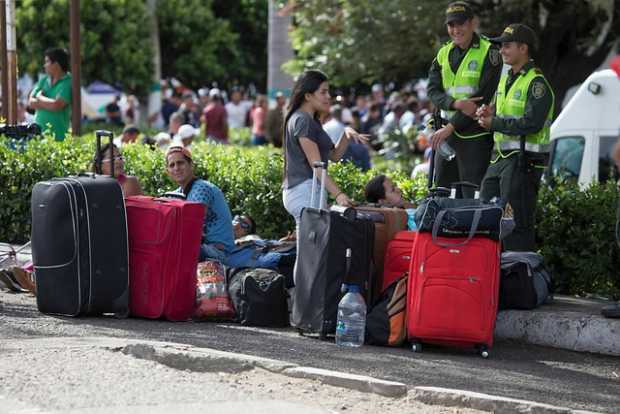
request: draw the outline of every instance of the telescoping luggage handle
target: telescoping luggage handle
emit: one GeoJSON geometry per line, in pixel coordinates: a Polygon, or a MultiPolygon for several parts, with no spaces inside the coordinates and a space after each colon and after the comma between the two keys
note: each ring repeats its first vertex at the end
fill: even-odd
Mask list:
{"type": "Polygon", "coordinates": [[[103,154],[101,154],[101,141],[102,137],[107,136],[109,139],[110,163],[110,167],[111,169],[110,173],[111,177],[114,177],[114,155],[113,134],[111,131],[103,130],[98,130],[95,132],[96,138],[96,145],[98,157],[97,155],[96,160],[96,169],[98,174],[102,174],[102,162],[103,154]]]}
{"type": "Polygon", "coordinates": [[[323,207],[325,200],[325,182],[326,174],[325,163],[320,161],[313,162],[313,173],[311,194],[310,207],[320,209],[323,207]],[[316,183],[317,179],[316,175],[316,171],[317,167],[321,169],[320,191],[319,202],[318,206],[315,207],[315,201],[316,183]]]}

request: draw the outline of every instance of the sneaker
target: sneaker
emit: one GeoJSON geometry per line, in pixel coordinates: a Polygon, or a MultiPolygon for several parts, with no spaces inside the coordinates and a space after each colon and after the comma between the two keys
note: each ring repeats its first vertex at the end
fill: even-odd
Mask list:
{"type": "Polygon", "coordinates": [[[615,304],[603,307],[601,311],[601,313],[604,317],[609,318],[620,318],[620,302],[615,303],[615,304]]]}

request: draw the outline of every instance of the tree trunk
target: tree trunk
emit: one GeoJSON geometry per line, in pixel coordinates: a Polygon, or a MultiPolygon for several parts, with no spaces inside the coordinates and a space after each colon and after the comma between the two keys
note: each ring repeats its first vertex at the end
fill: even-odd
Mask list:
{"type": "Polygon", "coordinates": [[[154,125],[160,127],[164,125],[161,119],[161,100],[162,100],[160,83],[161,77],[161,59],[158,24],[157,13],[157,0],[147,0],[147,10],[150,19],[149,22],[151,29],[151,43],[153,50],[153,73],[152,82],[148,97],[148,102],[146,106],[140,105],[141,109],[141,113],[145,115],[139,118],[145,120],[145,125],[151,126],[154,125]]]}

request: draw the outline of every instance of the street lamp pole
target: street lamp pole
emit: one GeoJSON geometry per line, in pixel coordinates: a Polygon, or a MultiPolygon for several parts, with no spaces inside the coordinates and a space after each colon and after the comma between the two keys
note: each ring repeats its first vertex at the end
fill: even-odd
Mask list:
{"type": "Polygon", "coordinates": [[[8,69],[7,46],[7,35],[6,12],[6,0],[0,0],[0,34],[1,38],[0,45],[0,60],[2,101],[2,110],[1,115],[5,122],[8,120],[8,110],[9,106],[8,89],[8,69]]]}
{"type": "Polygon", "coordinates": [[[72,86],[72,133],[75,137],[80,135],[81,127],[81,74],[80,35],[80,0],[71,0],[70,5],[70,50],[71,64],[72,86]]]}
{"type": "Polygon", "coordinates": [[[17,124],[17,66],[16,43],[15,10],[15,0],[9,0],[5,2],[6,24],[7,66],[8,84],[7,93],[8,97],[7,116],[7,122],[10,124],[17,124]]]}

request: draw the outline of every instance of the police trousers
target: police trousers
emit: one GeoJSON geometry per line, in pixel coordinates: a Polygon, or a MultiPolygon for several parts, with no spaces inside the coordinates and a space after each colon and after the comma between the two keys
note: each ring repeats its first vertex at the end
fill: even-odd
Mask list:
{"type": "MultiPolygon", "coordinates": [[[[454,159],[450,161],[445,160],[436,151],[435,160],[435,170],[436,178],[435,182],[437,186],[450,188],[453,182],[466,181],[480,186],[482,180],[489,165],[494,144],[490,133],[481,137],[467,139],[459,138],[452,134],[447,139],[448,144],[455,150],[456,155],[454,159]]],[[[475,190],[465,187],[459,197],[468,198],[473,198],[475,190]]]]}
{"type": "Polygon", "coordinates": [[[494,163],[490,164],[482,181],[481,192],[481,199],[488,201],[494,197],[498,197],[509,203],[513,210],[514,214],[515,227],[512,233],[503,240],[504,250],[523,251],[536,251],[535,234],[535,220],[536,204],[543,168],[547,159],[537,154],[535,158],[529,155],[526,172],[520,165],[518,152],[506,158],[500,158],[494,163]]]}

